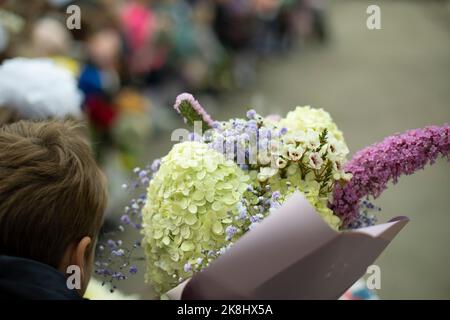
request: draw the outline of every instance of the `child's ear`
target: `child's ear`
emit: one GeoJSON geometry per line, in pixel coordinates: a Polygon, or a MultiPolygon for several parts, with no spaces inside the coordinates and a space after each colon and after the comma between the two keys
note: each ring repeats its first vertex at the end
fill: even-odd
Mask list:
{"type": "Polygon", "coordinates": [[[84,236],[77,245],[73,253],[73,259],[72,264],[77,265],[80,267],[82,273],[82,277],[86,276],[85,275],[84,273],[86,266],[86,257],[88,256],[88,252],[90,248],[90,245],[92,241],[90,237],[86,236],[84,236]]]}
{"type": "Polygon", "coordinates": [[[84,236],[78,243],[74,243],[70,245],[67,249],[61,262],[58,268],[62,273],[66,274],[67,268],[70,266],[75,265],[79,267],[80,269],[84,269],[85,265],[85,261],[89,247],[92,241],[90,237],[84,236]]]}
{"type": "Polygon", "coordinates": [[[91,262],[89,258],[89,254],[93,249],[90,247],[92,242],[91,238],[85,235],[79,242],[74,245],[71,255],[71,258],[68,265],[75,265],[79,267],[80,272],[80,276],[81,288],[77,291],[79,291],[80,295],[83,295],[85,291],[89,281],[91,274],[91,270],[92,266],[89,265],[91,262]]]}
{"type": "Polygon", "coordinates": [[[82,297],[89,281],[91,274],[92,270],[93,248],[91,248],[92,243],[92,239],[86,235],[77,243],[72,244],[67,250],[61,263],[58,269],[63,273],[67,278],[73,270],[68,268],[72,266],[77,266],[80,288],[77,289],[82,297]]]}

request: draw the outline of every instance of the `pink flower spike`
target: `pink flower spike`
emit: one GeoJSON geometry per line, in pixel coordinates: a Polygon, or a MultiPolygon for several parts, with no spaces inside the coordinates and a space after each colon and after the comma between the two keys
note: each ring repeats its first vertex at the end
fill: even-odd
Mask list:
{"type": "Polygon", "coordinates": [[[193,125],[194,121],[202,120],[207,126],[212,127],[214,122],[213,120],[196,99],[191,94],[187,93],[183,93],[177,96],[176,101],[174,105],[174,109],[181,115],[184,117],[186,123],[193,125]],[[186,109],[181,108],[183,103],[186,103],[191,107],[186,109]]]}
{"type": "Polygon", "coordinates": [[[347,226],[357,219],[359,215],[359,203],[362,198],[370,196],[377,198],[386,188],[389,181],[396,183],[401,175],[409,175],[429,164],[433,164],[440,155],[450,161],[450,125],[439,126],[432,126],[421,129],[416,129],[392,136],[386,138],[381,142],[365,148],[355,154],[352,160],[346,164],[345,170],[353,175],[352,179],[346,184],[336,184],[333,194],[333,200],[329,207],[343,220],[343,227],[347,226]]]}

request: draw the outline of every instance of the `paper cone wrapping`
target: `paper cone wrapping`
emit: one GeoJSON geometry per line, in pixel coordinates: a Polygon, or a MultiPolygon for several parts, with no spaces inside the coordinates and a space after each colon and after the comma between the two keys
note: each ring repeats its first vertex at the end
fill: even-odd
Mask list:
{"type": "Polygon", "coordinates": [[[167,293],[171,299],[203,300],[225,299],[229,300],[300,299],[337,299],[366,272],[368,266],[372,264],[391,241],[410,219],[406,217],[397,217],[387,223],[365,228],[340,232],[331,229],[316,212],[302,194],[296,192],[281,208],[267,217],[251,231],[242,236],[227,252],[215,260],[205,269],[167,293]]]}

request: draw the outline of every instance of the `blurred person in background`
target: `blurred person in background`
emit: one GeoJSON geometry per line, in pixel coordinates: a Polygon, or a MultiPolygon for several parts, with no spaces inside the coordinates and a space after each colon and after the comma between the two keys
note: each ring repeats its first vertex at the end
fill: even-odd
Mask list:
{"type": "Polygon", "coordinates": [[[78,90],[76,80],[70,72],[66,69],[50,59],[40,58],[31,59],[27,58],[15,58],[3,62],[0,66],[0,114],[2,114],[0,125],[9,124],[21,119],[38,120],[43,120],[51,118],[56,118],[63,119],[68,117],[82,119],[82,113],[81,107],[82,99],[82,93],[78,90]]]}

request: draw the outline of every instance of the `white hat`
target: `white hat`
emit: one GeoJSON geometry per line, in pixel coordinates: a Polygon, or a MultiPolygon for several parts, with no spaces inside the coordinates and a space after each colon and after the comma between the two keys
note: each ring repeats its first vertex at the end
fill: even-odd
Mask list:
{"type": "Polygon", "coordinates": [[[83,97],[77,86],[77,81],[69,71],[49,59],[40,59],[15,58],[10,60],[6,60],[0,67],[0,106],[11,108],[16,111],[21,116],[28,119],[63,118],[70,115],[76,117],[81,116],[81,105],[83,97]]]}

